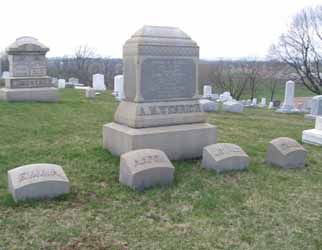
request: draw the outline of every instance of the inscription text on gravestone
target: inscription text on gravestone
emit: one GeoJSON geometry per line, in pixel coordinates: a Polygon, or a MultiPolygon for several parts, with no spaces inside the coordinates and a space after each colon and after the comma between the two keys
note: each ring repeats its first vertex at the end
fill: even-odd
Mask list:
{"type": "Polygon", "coordinates": [[[149,58],[145,59],[142,65],[142,71],[141,92],[143,97],[145,101],[156,101],[169,99],[184,98],[192,98],[195,93],[195,87],[196,77],[195,62],[191,59],[163,59],[149,58]]]}

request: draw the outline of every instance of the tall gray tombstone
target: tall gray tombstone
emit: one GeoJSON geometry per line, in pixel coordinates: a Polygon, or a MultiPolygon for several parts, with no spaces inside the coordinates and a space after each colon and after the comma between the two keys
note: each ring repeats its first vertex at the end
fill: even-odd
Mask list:
{"type": "Polygon", "coordinates": [[[310,114],[305,115],[305,119],[310,120],[315,120],[317,116],[322,116],[322,95],[320,95],[312,98],[312,106],[310,114]]]}
{"type": "Polygon", "coordinates": [[[6,80],[5,87],[0,90],[0,100],[13,101],[58,101],[58,95],[57,90],[53,85],[51,78],[47,76],[47,60],[45,56],[49,49],[49,48],[42,44],[36,39],[32,37],[20,37],[5,50],[8,55],[9,63],[9,76],[6,80]]]}
{"type": "Polygon", "coordinates": [[[125,98],[119,105],[114,117],[115,122],[104,125],[103,130],[103,147],[110,150],[112,154],[117,155],[133,150],[145,148],[159,149],[165,152],[170,159],[183,159],[201,157],[203,147],[216,142],[216,127],[206,123],[206,116],[199,105],[198,82],[198,72],[199,46],[188,35],[178,28],[151,26],[144,26],[131,37],[125,44],[123,48],[124,78],[124,90],[125,98]]]}

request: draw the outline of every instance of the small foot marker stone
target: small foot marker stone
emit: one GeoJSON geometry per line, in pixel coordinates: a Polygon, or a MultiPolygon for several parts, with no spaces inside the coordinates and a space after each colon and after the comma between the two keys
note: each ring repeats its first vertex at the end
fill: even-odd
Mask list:
{"type": "Polygon", "coordinates": [[[119,181],[123,184],[128,186],[136,190],[141,191],[146,188],[158,185],[168,185],[172,183],[174,174],[174,167],[164,152],[154,149],[141,149],[122,154],[120,164],[120,172],[119,181]]]}
{"type": "Polygon", "coordinates": [[[296,140],[289,138],[285,137],[281,137],[272,140],[268,145],[267,154],[267,159],[266,161],[268,164],[278,166],[284,169],[295,168],[303,168],[305,165],[305,161],[307,154],[307,152],[302,145],[300,145],[296,140]]]}
{"type": "Polygon", "coordinates": [[[217,143],[204,147],[203,151],[202,164],[204,168],[216,170],[219,173],[227,171],[236,170],[244,170],[248,167],[250,160],[249,156],[237,145],[228,143],[217,143]]]}
{"type": "Polygon", "coordinates": [[[13,198],[16,202],[25,200],[30,199],[36,199],[53,198],[70,192],[70,183],[61,166],[53,164],[41,163],[43,164],[34,164],[26,165],[12,169],[8,171],[8,184],[9,192],[12,194],[13,198]]]}

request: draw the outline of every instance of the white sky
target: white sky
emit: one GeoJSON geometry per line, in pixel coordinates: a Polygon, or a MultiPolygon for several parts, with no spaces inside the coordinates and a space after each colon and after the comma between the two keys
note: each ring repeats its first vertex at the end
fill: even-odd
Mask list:
{"type": "Polygon", "coordinates": [[[18,37],[27,35],[36,37],[39,41],[52,48],[47,56],[55,56],[72,55],[78,45],[86,44],[95,49],[98,54],[105,56],[122,57],[122,45],[132,34],[144,25],[174,26],[179,27],[194,39],[200,45],[200,57],[206,59],[222,57],[237,57],[252,56],[261,57],[265,56],[269,47],[285,29],[294,14],[304,7],[313,5],[322,4],[321,0],[231,0],[131,0],[0,0],[0,51],[4,49],[18,37]]]}

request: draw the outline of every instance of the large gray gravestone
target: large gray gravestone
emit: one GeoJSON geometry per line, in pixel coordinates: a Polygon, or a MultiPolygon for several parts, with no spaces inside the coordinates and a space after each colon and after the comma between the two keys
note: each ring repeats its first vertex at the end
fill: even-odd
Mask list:
{"type": "Polygon", "coordinates": [[[169,160],[165,153],[159,150],[151,149],[142,149],[129,152],[121,155],[120,168],[120,174],[119,179],[121,183],[126,185],[136,190],[140,191],[148,187],[159,185],[168,185],[172,183],[174,175],[175,168],[169,160]]]}
{"type": "Polygon", "coordinates": [[[16,202],[21,200],[32,199],[53,198],[69,192],[70,188],[69,181],[63,170],[60,166],[53,164],[32,164],[19,167],[8,171],[8,184],[9,190],[13,197],[16,202]]]}
{"type": "Polygon", "coordinates": [[[123,48],[124,80],[124,90],[125,98],[119,105],[114,117],[115,122],[104,125],[103,130],[103,145],[116,156],[129,151],[144,148],[153,148],[163,150],[170,159],[183,159],[201,157],[203,147],[216,142],[216,130],[215,126],[205,123],[207,117],[200,106],[197,81],[198,73],[199,47],[190,37],[178,28],[151,26],[144,26],[131,37],[125,44],[123,48]]]}
{"type": "Polygon", "coordinates": [[[8,54],[10,75],[6,80],[6,86],[0,90],[0,100],[13,101],[45,101],[49,102],[54,101],[58,101],[58,93],[52,82],[51,78],[47,76],[47,60],[45,56],[49,49],[49,48],[40,43],[37,39],[30,37],[20,37],[6,49],[6,53],[8,54]]]}
{"type": "Polygon", "coordinates": [[[203,149],[202,164],[204,168],[216,170],[219,173],[226,171],[237,170],[244,170],[248,167],[250,160],[249,156],[237,145],[228,143],[217,143],[219,144],[209,145],[203,149]]]}
{"type": "Polygon", "coordinates": [[[312,106],[310,114],[305,115],[305,119],[310,120],[315,120],[317,116],[322,116],[322,95],[320,95],[312,98],[312,106]]]}
{"type": "Polygon", "coordinates": [[[284,169],[295,168],[300,168],[304,167],[307,154],[307,151],[298,142],[293,139],[285,137],[281,137],[273,140],[269,143],[267,153],[267,163],[269,164],[278,166],[284,169]]]}

